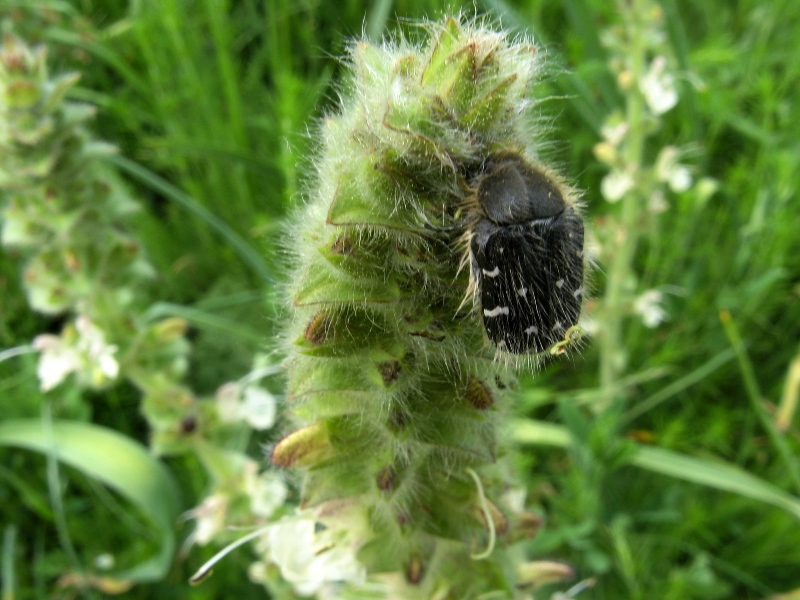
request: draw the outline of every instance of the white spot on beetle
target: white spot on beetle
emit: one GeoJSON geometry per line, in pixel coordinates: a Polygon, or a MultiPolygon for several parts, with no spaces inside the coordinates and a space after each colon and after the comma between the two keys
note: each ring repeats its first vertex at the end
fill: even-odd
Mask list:
{"type": "Polygon", "coordinates": [[[484,269],[482,269],[482,273],[487,276],[492,278],[497,277],[500,273],[499,267],[496,266],[492,271],[488,271],[484,269]]]}
{"type": "Polygon", "coordinates": [[[563,286],[565,282],[564,278],[557,280],[555,284],[557,288],[561,289],[563,286]]]}
{"type": "Polygon", "coordinates": [[[509,307],[502,307],[498,306],[491,310],[485,309],[483,310],[484,316],[489,317],[496,317],[500,315],[509,315],[509,307]]]}
{"type": "Polygon", "coordinates": [[[531,326],[524,330],[524,331],[527,335],[538,334],[539,331],[537,326],[531,326]]]}
{"type": "Polygon", "coordinates": [[[576,298],[577,298],[582,295],[583,291],[583,285],[573,292],[573,296],[576,298]]]}
{"type": "Polygon", "coordinates": [[[528,290],[526,287],[522,287],[517,290],[517,294],[522,297],[526,297],[528,290]]]}

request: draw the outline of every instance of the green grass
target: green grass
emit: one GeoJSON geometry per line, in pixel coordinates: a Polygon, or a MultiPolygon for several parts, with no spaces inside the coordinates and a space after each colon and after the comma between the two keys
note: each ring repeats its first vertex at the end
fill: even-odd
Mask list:
{"type": "MultiPolygon", "coordinates": [[[[643,149],[648,161],[666,144],[689,146],[694,176],[715,178],[719,191],[706,199],[689,192],[668,197],[669,209],[644,228],[632,265],[641,289],[663,289],[669,321],[652,331],[632,317],[625,320],[622,340],[627,360],[616,403],[599,415],[592,410],[599,395],[599,346],[590,340],[581,354],[526,378],[519,395],[520,418],[560,424],[570,443],[522,445],[519,463],[532,502],[546,517],[546,525],[527,548],[529,556],[570,561],[581,579],[595,577],[598,583],[579,598],[757,599],[800,588],[799,517],[743,494],[702,485],[632,463],[633,440],[714,464],[721,461],[796,497],[800,494],[800,436],[797,423],[783,434],[771,424],[790,363],[800,350],[800,114],[796,99],[800,77],[800,4],[792,0],[695,1],[663,0],[669,45],[686,77],[680,81],[681,99],[643,149]]],[[[245,372],[256,350],[271,349],[281,312],[279,287],[284,275],[285,218],[299,202],[311,168],[315,122],[336,106],[337,58],[353,36],[412,28],[405,20],[439,15],[446,7],[438,0],[378,1],[365,13],[361,2],[218,0],[106,1],[11,0],[0,7],[3,27],[49,44],[53,69],[83,72],[77,97],[100,107],[94,133],[122,148],[121,171],[146,208],[135,224],[159,275],[151,310],[184,316],[193,323],[191,383],[205,393],[245,372]]],[[[599,196],[604,169],[591,154],[604,116],[623,105],[599,37],[616,19],[614,4],[592,0],[486,0],[478,8],[501,16],[505,25],[541,38],[558,70],[543,83],[541,109],[552,123],[549,153],[585,192],[589,217],[598,227],[619,209],[599,196]]],[[[17,584],[3,599],[49,598],[58,575],[73,568],[56,526],[64,516],[78,559],[86,565],[120,539],[111,503],[78,474],[62,479],[62,516],[49,505],[46,461],[14,449],[0,448],[0,522],[7,523],[1,563],[17,584]],[[87,510],[102,505],[92,536],[87,510]]],[[[189,590],[185,580],[213,551],[210,547],[178,558],[165,580],[133,588],[125,598],[265,597],[263,589],[247,581],[248,549],[228,558],[203,585],[189,590]]],[[[135,390],[120,388],[107,393],[59,398],[59,417],[94,421],[146,443],[147,435],[135,390]]],[[[35,334],[61,325],[26,311],[16,256],[0,256],[0,347],[28,344],[35,334]]],[[[38,417],[40,402],[31,356],[0,363],[0,419],[38,417]]],[[[182,489],[184,510],[197,505],[208,485],[193,458],[168,463],[182,489]]],[[[595,274],[595,296],[604,294],[605,264],[595,274]]],[[[251,441],[252,456],[263,458],[257,444],[251,441]]]]}

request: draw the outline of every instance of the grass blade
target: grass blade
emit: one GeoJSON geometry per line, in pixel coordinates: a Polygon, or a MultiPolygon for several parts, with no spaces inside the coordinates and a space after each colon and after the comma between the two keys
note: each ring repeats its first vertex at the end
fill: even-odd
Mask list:
{"type": "Polygon", "coordinates": [[[236,321],[199,309],[165,302],[160,302],[149,307],[145,315],[148,320],[154,320],[170,317],[180,317],[200,328],[211,331],[220,332],[258,343],[263,343],[264,337],[256,330],[237,323],[236,321]]]}
{"type": "Polygon", "coordinates": [[[141,445],[114,431],[88,423],[57,421],[52,424],[52,431],[47,431],[40,420],[10,420],[0,423],[0,445],[23,448],[46,454],[54,453],[60,461],[107,485],[119,493],[138,508],[158,527],[160,535],[160,549],[158,554],[124,571],[112,573],[113,577],[120,580],[140,582],[161,580],[169,570],[175,547],[174,525],[180,510],[177,487],[168,470],[141,445]]]}
{"type": "Polygon", "coordinates": [[[114,155],[109,157],[109,161],[122,170],[138,179],[153,189],[163,194],[189,212],[203,221],[229,243],[247,265],[265,281],[270,281],[273,277],[259,253],[254,249],[230,227],[190,196],[151,171],[122,156],[114,155]]]}
{"type": "Polygon", "coordinates": [[[12,525],[7,525],[3,534],[2,556],[0,559],[0,597],[3,600],[14,600],[16,584],[14,568],[14,556],[16,536],[16,527],[12,525]]]}
{"type": "MultiPolygon", "coordinates": [[[[628,460],[629,464],[654,472],[719,490],[733,493],[783,509],[800,519],[800,499],[753,475],[736,466],[722,461],[687,456],[661,448],[638,446],[636,451],[628,460]]],[[[555,424],[532,420],[518,420],[511,425],[515,441],[522,444],[542,445],[566,448],[570,443],[570,436],[567,428],[555,424]]]]}
{"type": "Polygon", "coordinates": [[[622,422],[627,423],[654,409],[662,403],[693,385],[702,381],[712,373],[726,364],[735,357],[735,353],[731,348],[723,351],[696,369],[674,382],[666,386],[649,397],[638,403],[623,417],[622,422]]]}

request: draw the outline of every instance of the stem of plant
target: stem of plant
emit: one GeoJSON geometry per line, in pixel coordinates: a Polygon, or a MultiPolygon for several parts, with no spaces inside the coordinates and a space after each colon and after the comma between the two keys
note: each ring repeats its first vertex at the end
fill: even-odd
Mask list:
{"type": "MultiPolygon", "coordinates": [[[[626,283],[638,242],[637,220],[642,191],[635,185],[621,200],[621,211],[616,238],[618,244],[613,261],[609,268],[604,297],[603,324],[602,334],[599,338],[600,354],[600,383],[602,392],[597,410],[603,410],[612,404],[619,390],[617,381],[624,368],[623,343],[623,321],[626,283]]],[[[626,117],[628,125],[625,158],[626,165],[636,176],[641,164],[645,137],[644,124],[645,102],[638,85],[645,72],[646,49],[643,38],[643,9],[641,0],[633,0],[630,6],[623,6],[622,14],[628,14],[626,25],[628,39],[630,43],[630,79],[626,96],[626,117]]]]}

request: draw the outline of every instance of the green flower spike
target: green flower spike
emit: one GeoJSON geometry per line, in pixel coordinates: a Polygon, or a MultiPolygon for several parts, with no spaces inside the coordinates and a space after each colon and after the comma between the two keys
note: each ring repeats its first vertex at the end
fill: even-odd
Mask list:
{"type": "Polygon", "coordinates": [[[389,584],[392,598],[517,598],[520,593],[517,566],[526,561],[512,542],[535,532],[539,520],[506,500],[515,483],[503,458],[507,453],[500,435],[516,363],[531,363],[497,350],[488,340],[479,313],[469,295],[475,284],[467,246],[475,220],[475,185],[489,156],[516,157],[534,166],[551,188],[571,205],[576,195],[555,174],[538,163],[532,144],[536,138],[529,91],[541,68],[540,53],[532,43],[486,27],[484,23],[450,18],[429,28],[430,40],[420,47],[406,41],[376,45],[360,41],[351,47],[342,111],[323,120],[317,179],[297,222],[296,269],[291,285],[292,321],[287,333],[290,406],[297,428],[274,447],[274,464],[305,469],[301,504],[328,528],[342,531],[372,580],[389,584]]]}
{"type": "Polygon", "coordinates": [[[100,303],[128,305],[130,295],[125,289],[131,281],[148,277],[152,270],[143,258],[139,243],[125,231],[129,215],[137,209],[136,204],[102,165],[102,160],[116,151],[113,146],[93,139],[86,127],[96,112],[91,106],[66,100],[65,96],[78,80],[76,73],[52,79],[48,74],[45,49],[32,50],[8,34],[0,47],[0,220],[2,224],[0,239],[4,247],[21,249],[28,257],[24,276],[29,302],[35,310],[48,314],[58,314],[74,310],[97,319],[100,303]],[[107,296],[98,293],[99,282],[110,290],[107,296]]]}
{"type": "Polygon", "coordinates": [[[79,79],[77,73],[53,77],[48,73],[45,47],[33,48],[11,35],[4,36],[0,46],[0,249],[18,254],[24,263],[23,282],[30,306],[38,312],[75,318],[75,326],[67,325],[59,338],[51,335],[39,336],[33,345],[40,353],[39,374],[43,390],[53,389],[74,372],[81,386],[101,388],[124,376],[146,393],[143,409],[154,430],[154,447],[161,451],[186,445],[181,420],[193,413],[193,394],[178,382],[185,372],[189,347],[185,337],[187,322],[178,318],[153,319],[144,311],[155,271],[146,258],[132,219],[140,206],[108,162],[116,148],[95,138],[89,129],[96,109],[68,98],[79,79]]]}

